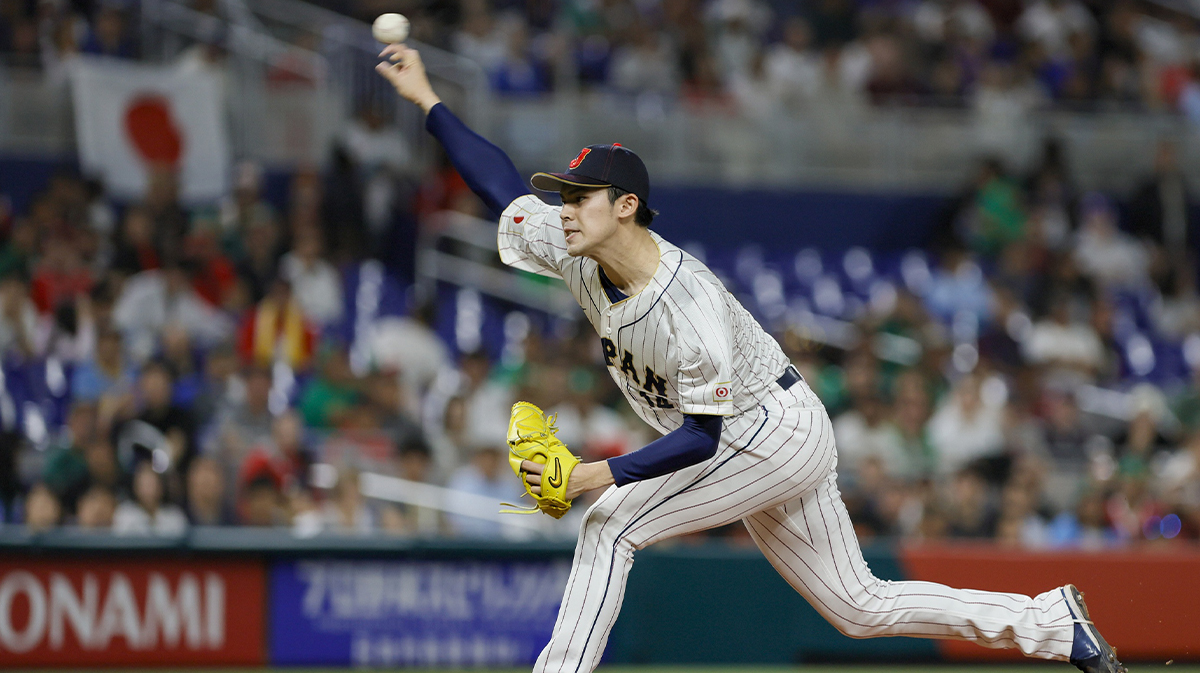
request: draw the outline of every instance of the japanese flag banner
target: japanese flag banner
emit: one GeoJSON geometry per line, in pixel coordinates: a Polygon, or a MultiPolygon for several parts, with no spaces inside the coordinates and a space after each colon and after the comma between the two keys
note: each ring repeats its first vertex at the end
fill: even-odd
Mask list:
{"type": "Polygon", "coordinates": [[[186,202],[210,200],[225,194],[229,179],[230,154],[224,122],[224,103],[221,83],[215,74],[137,64],[110,59],[80,57],[72,66],[71,77],[77,140],[81,165],[84,172],[102,179],[112,197],[137,200],[145,195],[150,169],[172,169],[178,173],[180,199],[186,202]]]}

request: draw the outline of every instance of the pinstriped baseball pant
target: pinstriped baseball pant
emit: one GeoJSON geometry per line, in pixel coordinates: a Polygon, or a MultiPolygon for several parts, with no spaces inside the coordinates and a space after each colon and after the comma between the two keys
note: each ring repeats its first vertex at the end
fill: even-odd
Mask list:
{"type": "Polygon", "coordinates": [[[588,673],[597,666],[620,609],[634,552],[660,540],[743,520],[757,545],[784,579],[841,632],[852,637],[908,636],[968,640],[993,648],[1017,648],[1030,657],[1067,660],[1072,646],[1073,621],[1061,592],[1056,589],[1036,597],[950,588],[929,582],[893,582],[876,579],[866,565],[836,485],[836,456],[831,423],[824,409],[803,383],[787,391],[775,390],[756,412],[728,419],[717,454],[709,461],[657,478],[609,489],[585,514],[568,583],[552,637],[534,665],[534,673],[588,673]]]}

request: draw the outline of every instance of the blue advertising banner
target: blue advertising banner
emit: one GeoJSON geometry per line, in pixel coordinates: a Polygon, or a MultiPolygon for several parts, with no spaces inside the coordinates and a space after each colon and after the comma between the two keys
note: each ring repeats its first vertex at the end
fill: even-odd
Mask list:
{"type": "Polygon", "coordinates": [[[275,563],[270,573],[270,662],[277,665],[435,666],[511,666],[532,664],[550,636],[570,569],[569,560],[533,562],[299,560],[275,563]]]}

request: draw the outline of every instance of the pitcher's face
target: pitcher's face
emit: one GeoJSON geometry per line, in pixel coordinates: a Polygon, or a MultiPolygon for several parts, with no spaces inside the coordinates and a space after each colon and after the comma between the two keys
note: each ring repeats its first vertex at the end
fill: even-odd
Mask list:
{"type": "Polygon", "coordinates": [[[601,244],[616,232],[619,222],[614,204],[609,202],[607,188],[589,188],[566,186],[560,192],[563,204],[561,212],[561,219],[566,240],[568,254],[572,256],[584,256],[601,244]]]}

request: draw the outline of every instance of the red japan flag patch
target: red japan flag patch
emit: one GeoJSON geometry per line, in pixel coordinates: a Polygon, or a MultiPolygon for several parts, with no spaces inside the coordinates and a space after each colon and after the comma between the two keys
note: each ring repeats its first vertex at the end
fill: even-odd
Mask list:
{"type": "Polygon", "coordinates": [[[716,386],[714,390],[714,401],[720,402],[723,401],[730,401],[732,398],[731,383],[721,383],[716,386]]]}

